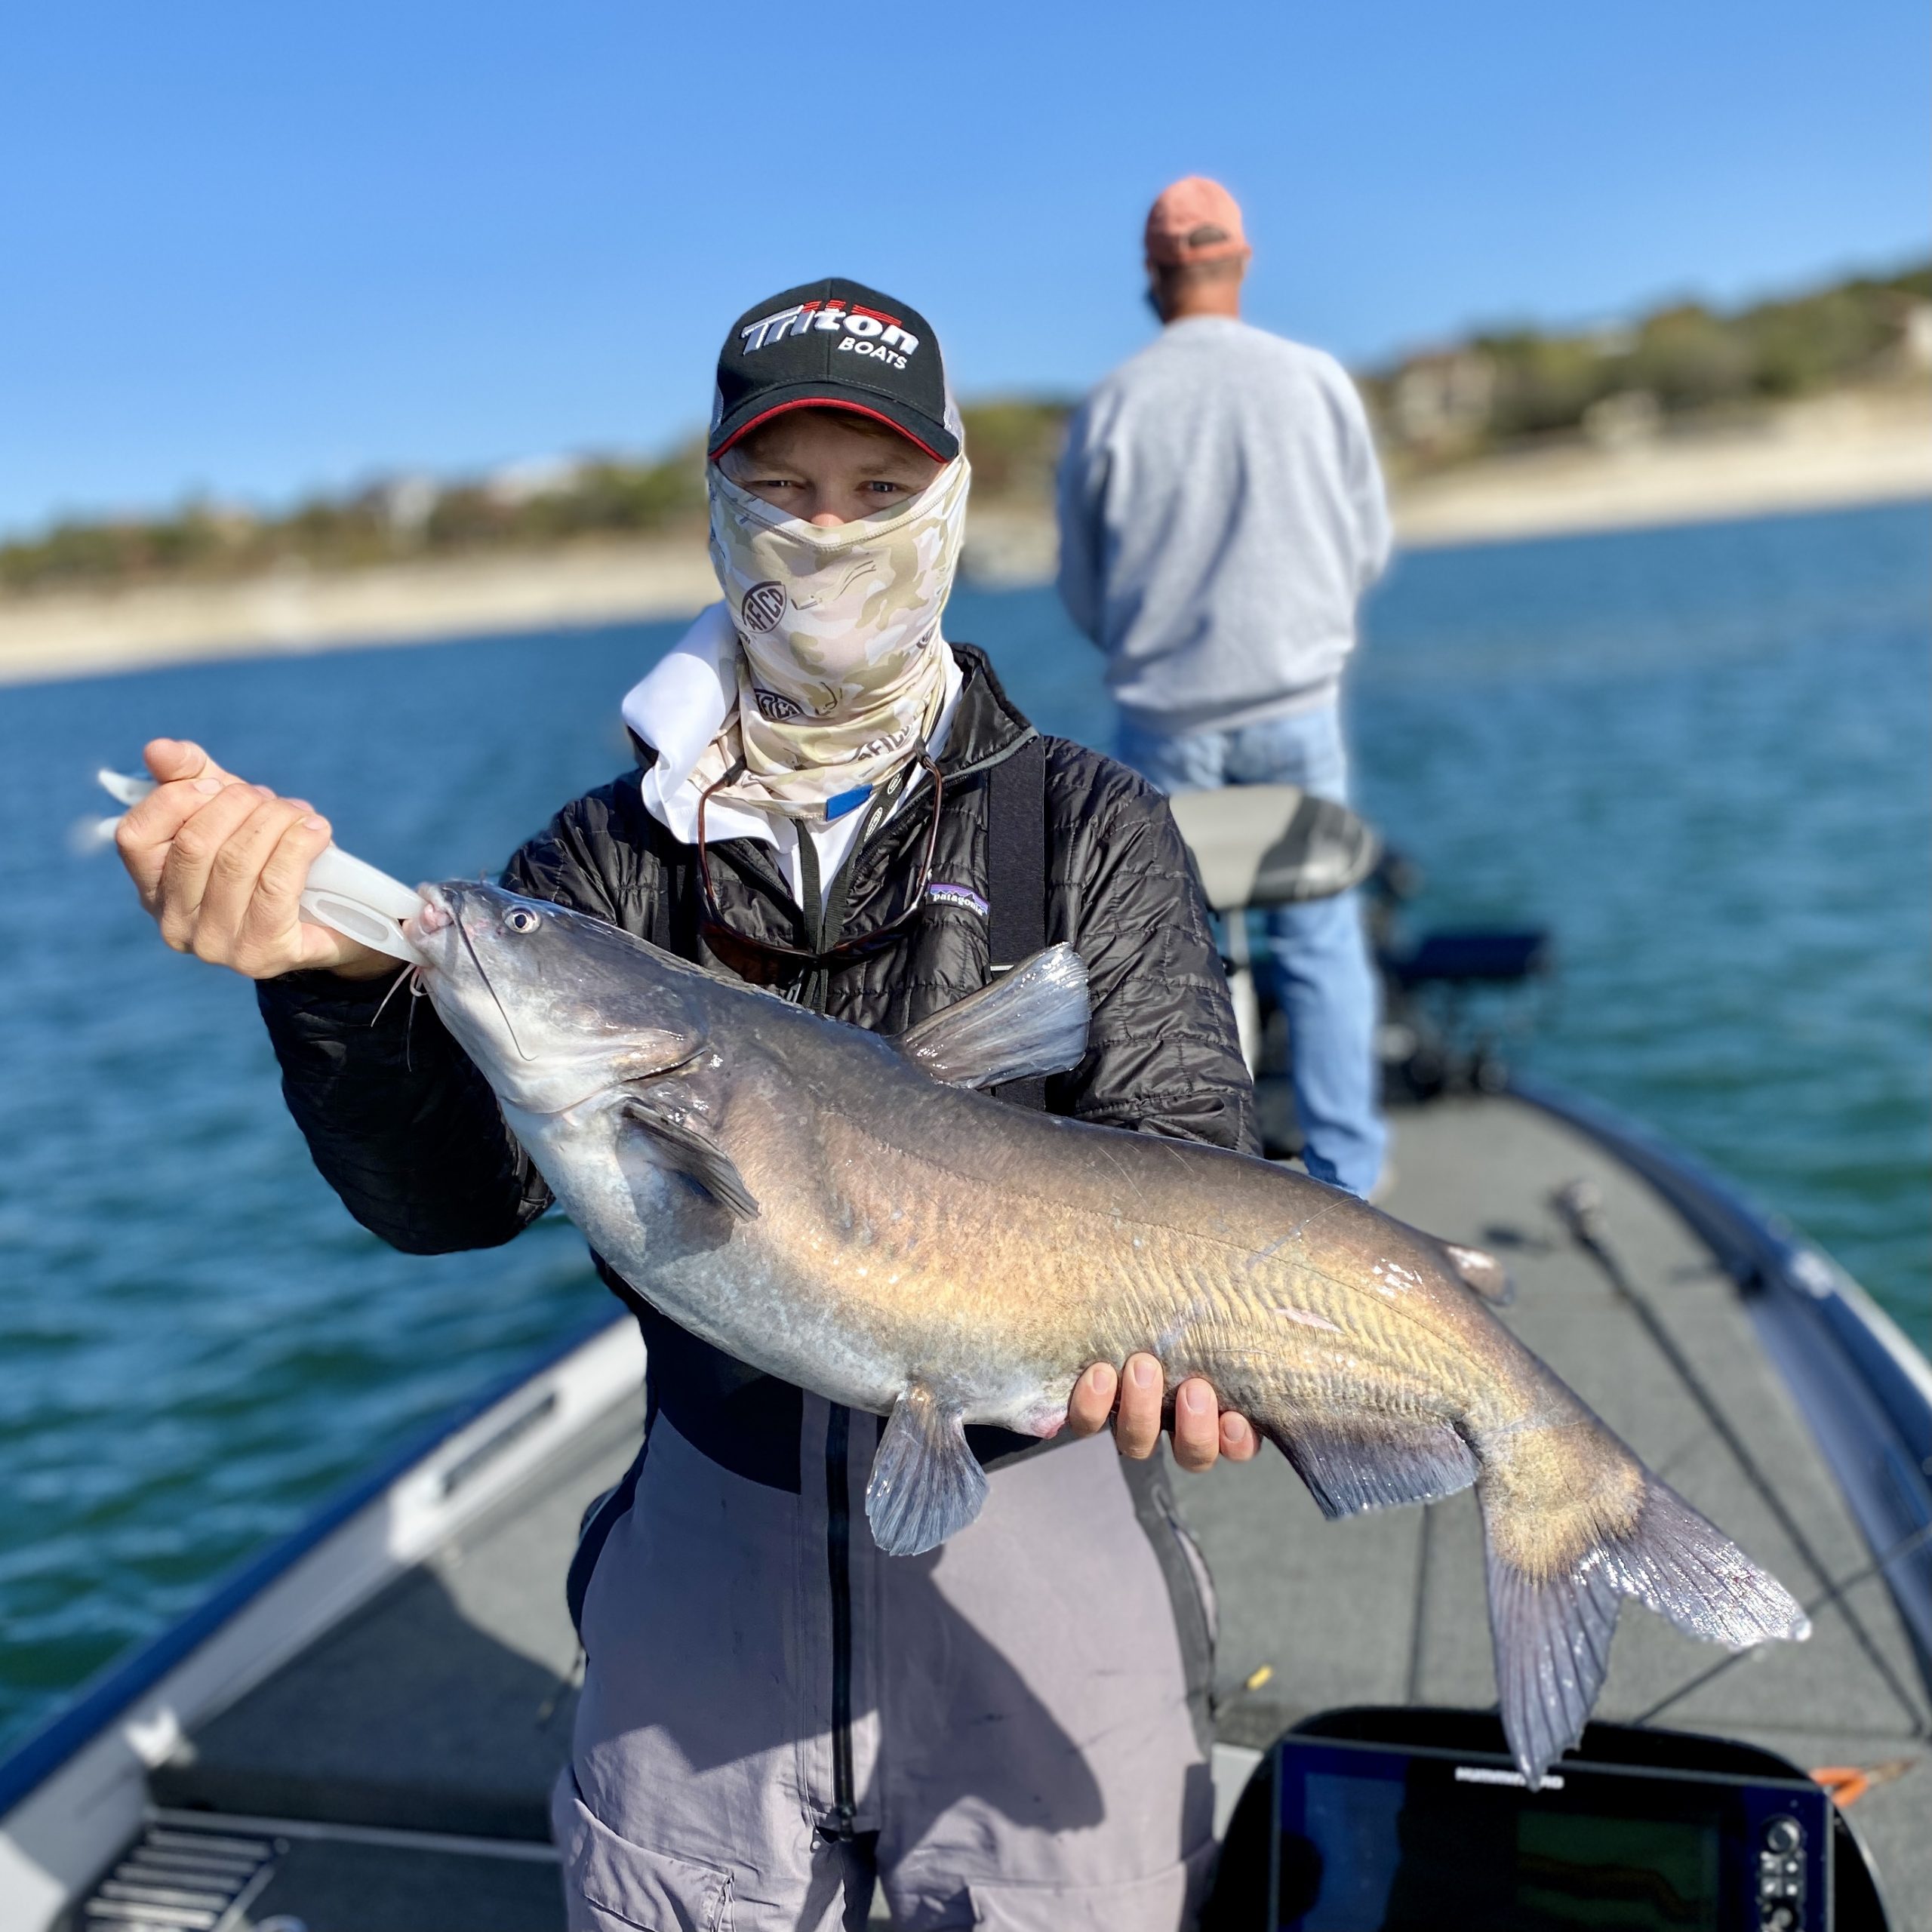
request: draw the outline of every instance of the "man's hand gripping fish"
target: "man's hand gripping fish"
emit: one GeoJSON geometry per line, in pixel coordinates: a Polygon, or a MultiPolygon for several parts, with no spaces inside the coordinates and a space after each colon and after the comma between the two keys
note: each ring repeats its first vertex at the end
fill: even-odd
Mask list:
{"type": "Polygon", "coordinates": [[[1485,1536],[1492,1632],[1503,1720],[1517,1763],[1531,1785],[1580,1734],[1604,1678],[1620,1598],[1633,1595],[1691,1634],[1740,1647],[1809,1632],[1790,1595],[1656,1476],[1484,1305],[1504,1284],[1491,1257],[1435,1241],[1341,1191],[1241,1154],[1014,1109],[972,1089],[1071,1067],[1085,1051],[1086,973],[1069,949],[1058,946],[893,1041],[684,963],[601,921],[485,884],[424,888],[427,908],[409,927],[435,1009],[499,1096],[509,1127],[597,1251],[666,1315],[740,1359],[846,1405],[889,1417],[866,1491],[872,1534],[888,1554],[928,1551],[973,1521],[987,1487],[963,1434],[969,1422],[1051,1436],[1086,1364],[1151,1351],[1172,1386],[1198,1374],[1281,1448],[1330,1518],[1477,1488],[1485,1536]]]}

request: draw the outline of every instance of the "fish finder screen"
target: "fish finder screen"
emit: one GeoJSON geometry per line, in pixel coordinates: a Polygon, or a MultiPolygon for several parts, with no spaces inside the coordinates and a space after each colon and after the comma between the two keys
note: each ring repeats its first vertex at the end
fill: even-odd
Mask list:
{"type": "Polygon", "coordinates": [[[1453,1764],[1410,1759],[1397,1776],[1309,1771],[1285,1801],[1278,1849],[1278,1926],[1284,1932],[1438,1932],[1446,1926],[1481,1927],[1488,1932],[1718,1932],[1734,1922],[1724,1884],[1726,1849],[1721,1800],[1700,1806],[1694,1788],[1678,1787],[1668,1816],[1651,1792],[1592,1791],[1586,1804],[1548,1789],[1532,1797],[1515,1783],[1458,1781],[1453,1764]]]}

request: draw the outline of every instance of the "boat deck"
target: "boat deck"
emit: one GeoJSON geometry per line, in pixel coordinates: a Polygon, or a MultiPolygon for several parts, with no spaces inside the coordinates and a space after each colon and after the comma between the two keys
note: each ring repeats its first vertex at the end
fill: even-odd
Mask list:
{"type": "MultiPolygon", "coordinates": [[[[1637,1604],[1624,1607],[1598,1716],[1743,1737],[1810,1768],[1911,1762],[1903,1774],[1869,1791],[1847,1814],[1875,1865],[1896,1927],[1932,1929],[1932,1764],[1924,1684],[1905,1629],[1817,1447],[1755,1334],[1748,1306],[1709,1251],[1646,1185],[1583,1135],[1523,1102],[1447,1100],[1398,1117],[1388,1211],[1442,1236],[1491,1247],[1509,1260],[1518,1294],[1503,1318],[1668,1481],[1774,1572],[1812,1612],[1815,1633],[1803,1644],[1773,1644],[1737,1657],[1684,1636],[1637,1604]],[[1601,1189],[1608,1246],[1642,1304],[1691,1373],[1692,1386],[1640,1312],[1573,1240],[1551,1196],[1578,1178],[1601,1189]],[[1822,1607],[1835,1585],[1863,1577],[1822,1607]]],[[[1354,1703],[1487,1706],[1494,1698],[1478,1510],[1471,1492],[1432,1506],[1327,1524],[1284,1463],[1269,1457],[1177,1487],[1221,1592],[1220,1737],[1229,1746],[1260,1746],[1313,1711],[1354,1703]],[[1265,1666],[1272,1675],[1252,1694],[1240,1687],[1265,1666]]]]}
{"type": "MultiPolygon", "coordinates": [[[[245,1830],[286,1847],[235,1932],[289,1914],[312,1932],[420,1932],[425,1925],[461,1925],[466,1932],[559,1932],[565,1920],[548,1817],[549,1788],[568,1755],[580,1658],[561,1590],[585,1506],[623,1473],[637,1447],[644,1412],[641,1392],[605,1415],[485,1515],[196,1731],[149,1779],[161,1832],[245,1830]]],[[[89,1932],[107,1932],[112,1921],[88,1918],[89,1932]]]]}
{"type": "MultiPolygon", "coordinates": [[[[1932,1774],[1923,1681],[1905,1632],[1829,1472],[1754,1333],[1750,1312],[1712,1254],[1643,1183],[1584,1137],[1522,1102],[1445,1101],[1397,1118],[1391,1211],[1437,1232],[1505,1251],[1520,1290],[1506,1320],[1669,1480],[1816,1609],[1810,1643],[1771,1646],[1734,1663],[1633,1606],[1623,1617],[1601,1715],[1742,1736],[1810,1767],[1909,1762],[1850,1813],[1878,1865],[1897,1927],[1932,1932],[1932,1774]],[[1638,1303],[1573,1241],[1549,1197],[1578,1177],[1601,1189],[1607,1238],[1638,1303]]],[[[313,1932],[403,1932],[433,1921],[494,1932],[561,1926],[554,1858],[546,1842],[547,1792],[571,1733],[577,1647],[561,1602],[561,1580],[582,1509],[630,1460],[641,1406],[626,1401],[437,1555],[194,1733],[150,1779],[160,1838],[214,1832],[283,1846],[232,1925],[295,1914],[313,1932]]],[[[1257,1747],[1309,1712],[1352,1703],[1488,1705],[1494,1700],[1477,1521],[1472,1498],[1328,1525],[1279,1457],[1177,1485],[1219,1586],[1222,1687],[1217,1774],[1238,1782],[1257,1747]]],[[[127,1927],[136,1919],[97,1893],[81,1923],[127,1927]]],[[[149,1872],[187,1855],[165,1843],[141,1854],[149,1872]]]]}

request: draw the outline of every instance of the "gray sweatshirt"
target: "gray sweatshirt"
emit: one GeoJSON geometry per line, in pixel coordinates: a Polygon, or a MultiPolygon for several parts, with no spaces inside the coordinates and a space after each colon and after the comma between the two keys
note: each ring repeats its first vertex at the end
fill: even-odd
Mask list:
{"type": "Polygon", "coordinates": [[[1355,634],[1355,604],[1386,564],[1391,540],[1383,488],[1364,409],[1350,380],[1331,356],[1229,318],[1195,317],[1176,322],[1100,384],[1073,417],[1059,476],[1060,592],[1073,620],[1108,655],[1107,679],[1122,712],[1146,726],[1171,732],[1228,728],[1334,701],[1355,634]]]}

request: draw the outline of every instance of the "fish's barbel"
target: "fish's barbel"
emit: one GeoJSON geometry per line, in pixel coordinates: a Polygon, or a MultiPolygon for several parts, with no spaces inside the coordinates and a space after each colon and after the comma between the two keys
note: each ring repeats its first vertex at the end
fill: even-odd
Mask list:
{"type": "MultiPolygon", "coordinates": [[[[409,964],[420,964],[421,956],[402,931],[402,923],[423,911],[424,902],[414,889],[331,843],[312,864],[300,901],[305,916],[331,929],[409,964]]],[[[154,791],[152,778],[102,769],[96,775],[100,786],[124,807],[131,808],[154,791]]],[[[103,818],[88,832],[91,842],[110,841],[119,818],[103,818]]]]}

